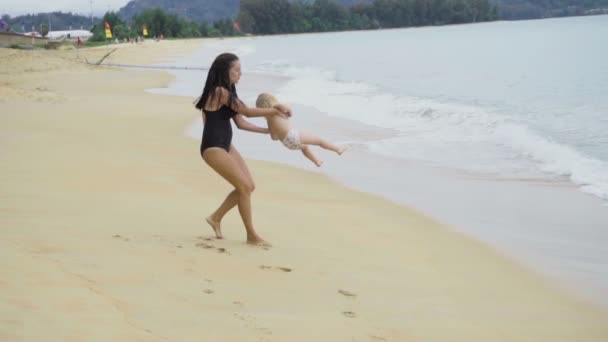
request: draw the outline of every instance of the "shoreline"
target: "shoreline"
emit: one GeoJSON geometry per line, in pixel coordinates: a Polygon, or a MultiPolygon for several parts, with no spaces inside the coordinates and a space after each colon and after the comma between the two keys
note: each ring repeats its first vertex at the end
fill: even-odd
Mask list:
{"type": "MultiPolygon", "coordinates": [[[[440,341],[462,339],[508,341],[529,339],[563,341],[578,339],[603,341],[608,335],[608,313],[562,292],[544,279],[503,258],[487,246],[452,231],[419,212],[372,195],[350,190],[325,176],[269,162],[247,160],[257,184],[253,208],[258,231],[276,246],[267,251],[245,245],[243,228],[237,213],[230,213],[224,224],[225,240],[209,239],[213,232],[203,222],[204,214],[216,206],[231,188],[203,164],[197,152],[199,143],[181,134],[196,115],[190,102],[180,97],[149,94],[145,89],[167,87],[173,76],[155,71],[75,68],[52,55],[42,55],[30,65],[27,51],[17,63],[0,64],[0,73],[8,76],[1,89],[12,89],[13,97],[1,99],[3,130],[1,222],[3,226],[0,271],[8,276],[0,281],[0,337],[20,342],[52,337],[64,340],[182,340],[190,338],[231,341],[254,340],[341,340],[440,341]],[[4,67],[37,69],[21,76],[4,67]],[[40,69],[40,59],[52,66],[53,70],[40,69]],[[318,329],[302,329],[304,320],[318,329]]],[[[136,50],[133,56],[113,57],[146,59],[136,50]]],[[[152,60],[162,51],[149,51],[152,60]]]]}

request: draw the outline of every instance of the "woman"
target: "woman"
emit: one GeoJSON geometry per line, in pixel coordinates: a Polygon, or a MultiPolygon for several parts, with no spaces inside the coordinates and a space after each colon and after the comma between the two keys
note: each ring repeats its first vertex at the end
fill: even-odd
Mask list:
{"type": "Polygon", "coordinates": [[[203,112],[204,127],[200,151],[204,161],[234,187],[217,210],[206,219],[213,229],[217,238],[222,240],[221,220],[228,211],[237,205],[247,233],[247,243],[259,246],[270,246],[270,244],[261,238],[256,232],[253,225],[251,207],[251,195],[254,190],[254,182],[245,162],[232,143],[232,130],[230,119],[233,119],[238,129],[265,134],[269,134],[269,130],[249,123],[244,117],[268,117],[277,115],[290,116],[289,107],[279,104],[271,108],[249,108],[238,98],[235,86],[241,76],[241,65],[237,56],[226,52],[216,57],[209,71],[203,92],[197,101],[195,107],[203,112]]]}

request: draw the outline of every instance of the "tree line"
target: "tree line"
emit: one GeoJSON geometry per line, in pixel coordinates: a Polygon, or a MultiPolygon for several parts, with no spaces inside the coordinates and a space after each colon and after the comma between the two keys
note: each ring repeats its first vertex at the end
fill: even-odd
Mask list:
{"type": "Polygon", "coordinates": [[[123,20],[116,12],[108,12],[100,19],[58,12],[16,17],[2,16],[3,20],[8,23],[13,31],[30,30],[33,26],[44,33],[49,29],[47,24],[51,21],[53,30],[71,28],[76,29],[82,28],[89,29],[94,33],[92,41],[105,41],[104,22],[111,24],[113,38],[122,39],[143,36],[143,25],[148,27],[148,37],[163,36],[169,38],[207,37],[230,36],[249,34],[272,34],[360,30],[468,23],[491,21],[499,19],[523,19],[586,14],[587,10],[595,8],[608,8],[608,0],[380,0],[356,2],[354,6],[346,7],[333,0],[313,0],[301,1],[279,0],[241,0],[239,14],[233,19],[224,19],[212,23],[187,20],[159,8],[147,9],[140,12],[128,21],[123,20]]]}
{"type": "Polygon", "coordinates": [[[225,19],[212,24],[194,22],[177,17],[158,8],[145,10],[133,17],[130,23],[123,22],[115,12],[107,12],[103,18],[92,30],[94,34],[93,41],[105,41],[104,23],[108,22],[112,28],[113,36],[119,39],[130,37],[142,36],[143,25],[147,25],[149,37],[162,36],[169,38],[235,36],[249,33],[254,34],[271,34],[361,30],[479,22],[496,20],[498,16],[497,8],[486,0],[376,0],[370,3],[361,3],[347,8],[332,0],[317,0],[310,2],[291,2],[287,0],[242,0],[239,13],[235,20],[225,19]]]}
{"type": "Polygon", "coordinates": [[[112,37],[121,40],[127,38],[133,39],[139,36],[144,38],[143,29],[144,25],[147,27],[148,37],[158,37],[162,36],[168,38],[212,37],[225,36],[233,36],[241,33],[234,28],[232,20],[227,19],[221,20],[211,24],[204,22],[198,23],[183,19],[173,14],[168,13],[158,8],[145,10],[134,16],[130,22],[125,22],[114,12],[107,12],[99,22],[95,24],[91,30],[93,34],[91,41],[102,41],[106,40],[105,31],[105,26],[106,21],[110,25],[112,33],[112,37]]]}
{"type": "Polygon", "coordinates": [[[348,30],[365,30],[370,29],[453,24],[479,22],[496,20],[498,16],[498,11],[495,5],[491,5],[488,0],[376,0],[370,3],[360,3],[348,8],[342,6],[332,0],[316,0],[312,2],[291,2],[287,0],[242,0],[239,14],[237,20],[244,31],[256,34],[266,34],[320,32],[348,30]]]}

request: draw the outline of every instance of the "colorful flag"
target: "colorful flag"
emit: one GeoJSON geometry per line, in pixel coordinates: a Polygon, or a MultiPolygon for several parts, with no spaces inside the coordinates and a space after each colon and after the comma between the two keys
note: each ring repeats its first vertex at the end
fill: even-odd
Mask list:
{"type": "Polygon", "coordinates": [[[146,25],[143,25],[143,34],[144,36],[148,36],[148,30],[146,25]]]}
{"type": "Polygon", "coordinates": [[[105,22],[105,34],[107,39],[111,39],[112,38],[112,34],[110,24],[107,22],[105,22]]]}

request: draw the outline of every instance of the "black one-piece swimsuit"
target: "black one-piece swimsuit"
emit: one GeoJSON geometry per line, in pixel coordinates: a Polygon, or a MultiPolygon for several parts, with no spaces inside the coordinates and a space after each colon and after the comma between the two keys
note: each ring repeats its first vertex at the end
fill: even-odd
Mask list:
{"type": "Polygon", "coordinates": [[[223,106],[215,111],[207,111],[203,109],[206,117],[200,149],[201,155],[207,148],[214,147],[220,147],[229,152],[233,133],[230,120],[237,114],[232,109],[227,106],[223,106]]]}

